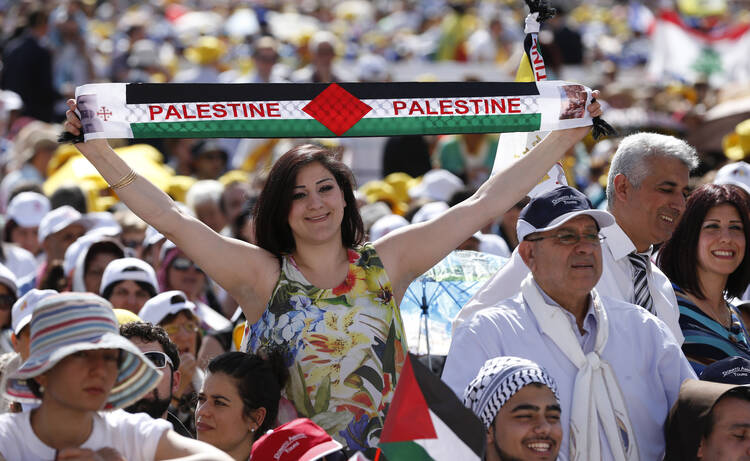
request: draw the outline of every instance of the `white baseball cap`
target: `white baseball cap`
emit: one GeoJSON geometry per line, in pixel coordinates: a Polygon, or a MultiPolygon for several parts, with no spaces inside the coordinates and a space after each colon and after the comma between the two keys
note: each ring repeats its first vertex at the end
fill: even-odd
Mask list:
{"type": "Polygon", "coordinates": [[[750,164],[743,161],[739,161],[725,165],[717,171],[713,183],[716,184],[728,184],[735,185],[740,187],[750,194],[750,164]]]}
{"type": "Polygon", "coordinates": [[[433,169],[424,174],[421,182],[409,190],[409,195],[413,198],[427,198],[436,201],[441,201],[448,202],[456,192],[462,190],[465,186],[462,180],[448,170],[438,169],[433,169]]]}
{"type": "Polygon", "coordinates": [[[103,294],[106,289],[114,283],[126,280],[131,280],[137,282],[144,282],[150,284],[153,288],[155,293],[159,291],[157,278],[154,270],[152,266],[141,259],[129,257],[112,260],[106,267],[102,276],[99,292],[103,294]]]}
{"type": "Polygon", "coordinates": [[[395,230],[405,226],[409,225],[409,221],[403,217],[395,214],[389,214],[378,219],[371,227],[369,232],[371,241],[374,241],[395,230]]]}
{"type": "Polygon", "coordinates": [[[138,315],[143,321],[158,325],[163,319],[169,315],[175,314],[183,310],[187,310],[197,318],[196,305],[188,299],[184,292],[177,290],[171,290],[159,294],[146,302],[138,313],[138,315]]]}
{"type": "Polygon", "coordinates": [[[32,289],[14,303],[11,314],[13,334],[18,335],[23,328],[30,323],[33,313],[40,301],[50,296],[58,294],[57,291],[49,289],[44,290],[32,289]]]}
{"type": "Polygon", "coordinates": [[[80,224],[87,229],[90,227],[90,221],[82,216],[82,214],[69,205],[65,205],[50,211],[44,216],[39,225],[38,236],[39,243],[42,243],[48,236],[60,231],[73,224],[80,224]]]}
{"type": "Polygon", "coordinates": [[[21,192],[10,201],[7,212],[7,218],[12,220],[22,227],[38,227],[44,217],[50,210],[50,200],[45,196],[36,192],[21,192]]]}
{"type": "Polygon", "coordinates": [[[433,202],[429,202],[425,204],[413,215],[411,223],[419,223],[428,221],[437,216],[443,213],[449,209],[449,205],[443,201],[437,201],[433,202]]]}
{"type": "Polygon", "coordinates": [[[88,220],[90,224],[90,228],[87,233],[96,232],[101,235],[112,236],[117,236],[122,233],[122,226],[117,222],[112,213],[104,211],[100,212],[91,212],[84,215],[84,218],[88,220]]]}

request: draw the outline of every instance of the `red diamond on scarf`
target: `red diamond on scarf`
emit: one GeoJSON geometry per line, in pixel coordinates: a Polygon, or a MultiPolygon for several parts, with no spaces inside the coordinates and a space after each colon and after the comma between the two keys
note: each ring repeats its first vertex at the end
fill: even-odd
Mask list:
{"type": "Polygon", "coordinates": [[[332,83],[323,91],[305,106],[302,110],[328,128],[336,135],[341,136],[369,112],[372,108],[354,96],[336,83],[332,83]]]}

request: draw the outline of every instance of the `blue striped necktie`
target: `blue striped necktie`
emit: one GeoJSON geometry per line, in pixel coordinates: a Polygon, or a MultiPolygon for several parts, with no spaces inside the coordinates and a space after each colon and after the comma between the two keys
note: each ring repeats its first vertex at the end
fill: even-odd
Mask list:
{"type": "Polygon", "coordinates": [[[643,307],[653,314],[653,300],[650,294],[648,285],[647,268],[650,263],[648,254],[633,253],[628,254],[628,257],[634,269],[633,278],[633,282],[634,294],[633,303],[643,307]]]}

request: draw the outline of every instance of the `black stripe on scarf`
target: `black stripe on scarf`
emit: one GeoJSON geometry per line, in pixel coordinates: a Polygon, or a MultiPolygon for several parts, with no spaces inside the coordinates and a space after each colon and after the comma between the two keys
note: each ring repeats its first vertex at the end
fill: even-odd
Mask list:
{"type": "MultiPolygon", "coordinates": [[[[261,101],[312,100],[330,85],[329,84],[295,83],[243,84],[188,84],[172,83],[166,84],[139,83],[126,85],[126,104],[156,104],[235,101],[261,101]]],[[[359,99],[402,99],[415,98],[490,97],[539,95],[535,82],[394,82],[392,83],[339,83],[341,87],[359,99]]]]}

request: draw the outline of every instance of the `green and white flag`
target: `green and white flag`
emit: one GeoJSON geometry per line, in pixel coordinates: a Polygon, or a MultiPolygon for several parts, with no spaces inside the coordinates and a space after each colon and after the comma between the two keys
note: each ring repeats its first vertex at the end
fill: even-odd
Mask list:
{"type": "Polygon", "coordinates": [[[86,140],[98,138],[202,138],[353,137],[442,134],[547,131],[591,125],[592,119],[586,109],[591,100],[591,90],[579,84],[559,81],[543,82],[466,82],[454,83],[432,82],[298,84],[143,84],[107,83],[82,85],[75,91],[86,140]]]}

